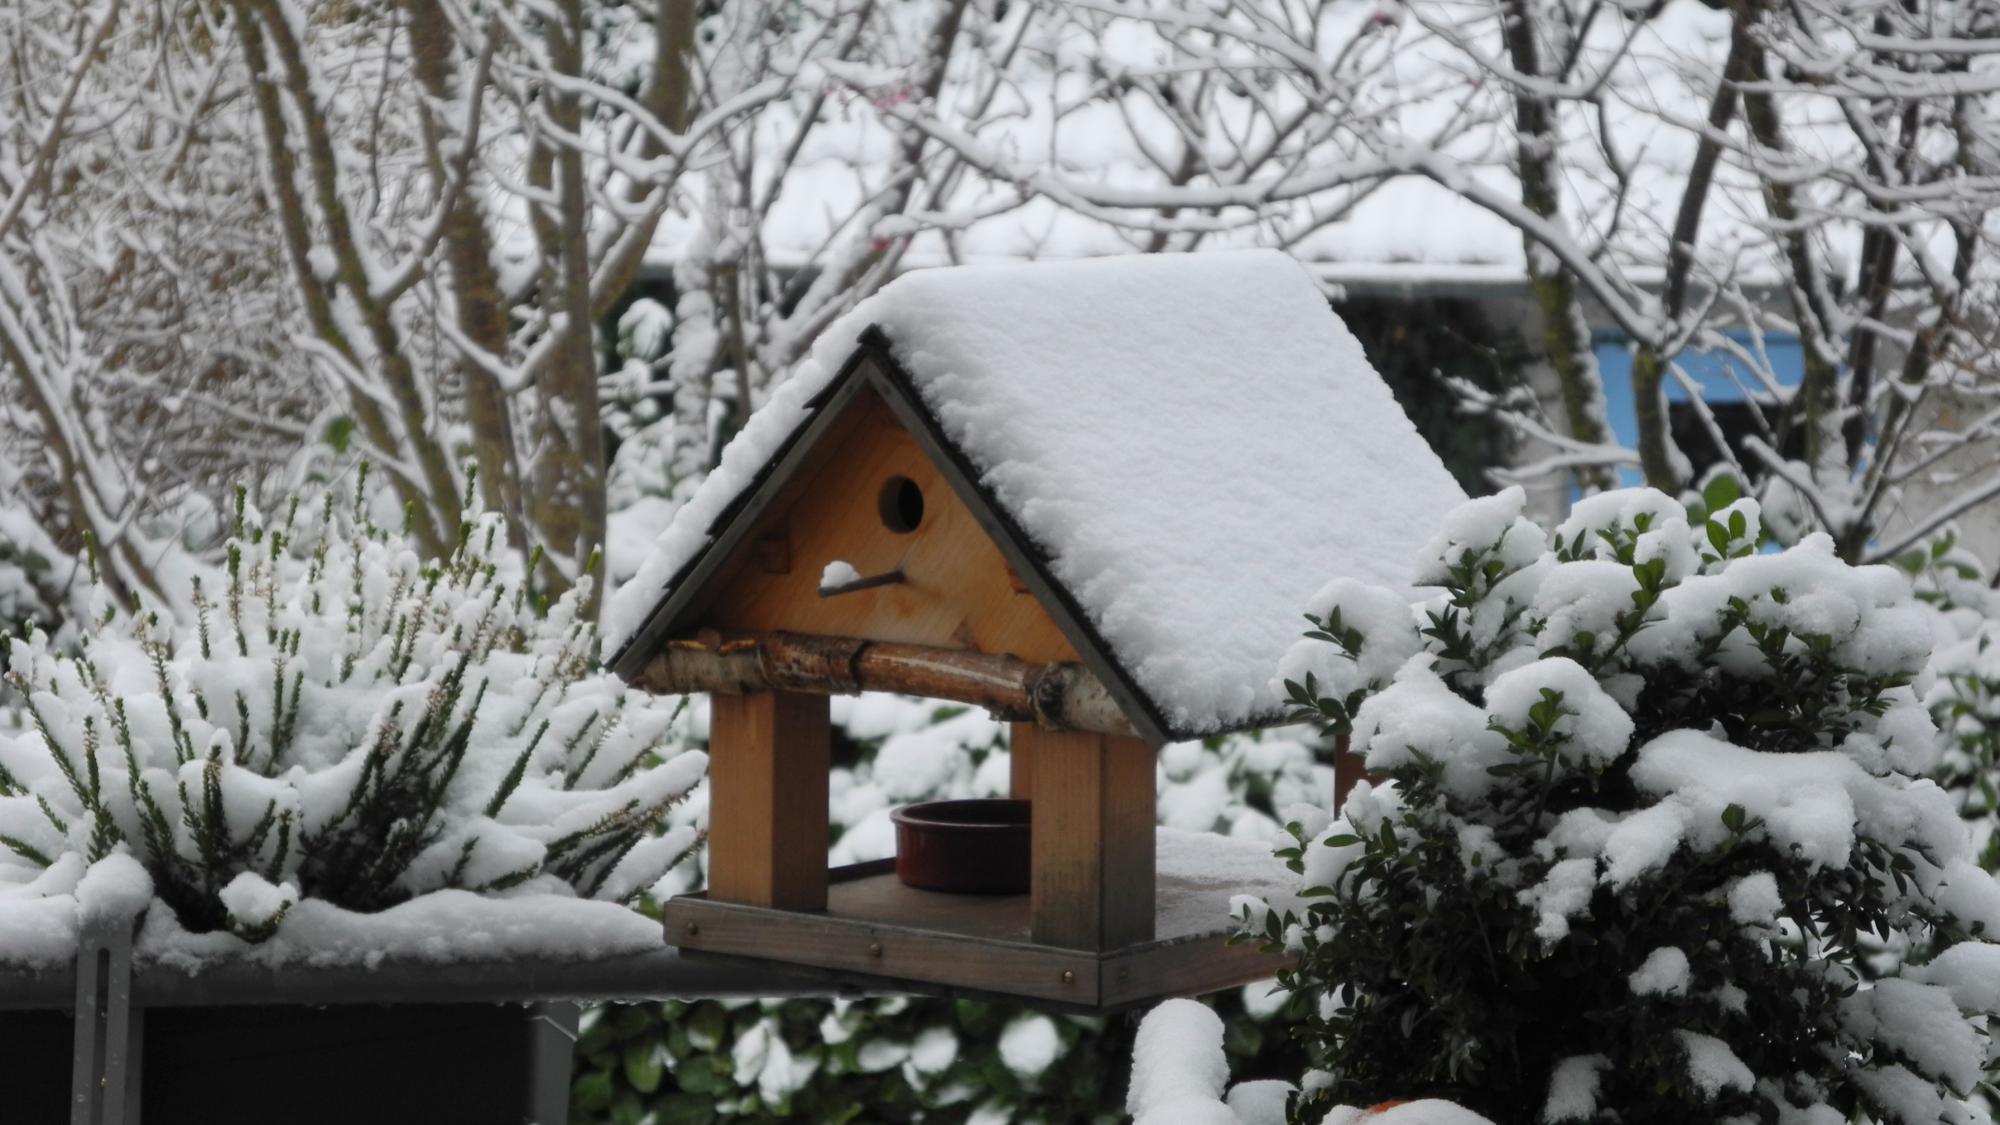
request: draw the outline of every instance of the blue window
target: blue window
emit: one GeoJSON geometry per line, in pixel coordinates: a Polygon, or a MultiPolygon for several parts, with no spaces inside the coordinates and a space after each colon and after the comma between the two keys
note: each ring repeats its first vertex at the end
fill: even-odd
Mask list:
{"type": "MultiPolygon", "coordinates": [[[[1701,394],[1740,458],[1742,437],[1757,432],[1746,392],[1767,403],[1766,418],[1773,418],[1763,384],[1735,355],[1725,351],[1688,350],[1677,357],[1677,363],[1701,387],[1701,394]]],[[[1637,429],[1631,373],[1634,351],[1629,339],[1622,331],[1601,329],[1593,332],[1593,349],[1602,376],[1608,421],[1616,441],[1629,448],[1637,445],[1637,429]]],[[[1665,386],[1674,441],[1694,465],[1697,479],[1707,468],[1722,460],[1706,427],[1691,408],[1689,392],[1670,373],[1665,386]]],[[[1795,335],[1766,332],[1762,338],[1763,352],[1780,387],[1795,388],[1803,377],[1803,352],[1795,335]]],[[[1750,333],[1737,331],[1726,334],[1749,354],[1756,354],[1756,345],[1750,333]]],[[[1621,485],[1642,484],[1642,474],[1634,465],[1620,470],[1621,485]]]]}

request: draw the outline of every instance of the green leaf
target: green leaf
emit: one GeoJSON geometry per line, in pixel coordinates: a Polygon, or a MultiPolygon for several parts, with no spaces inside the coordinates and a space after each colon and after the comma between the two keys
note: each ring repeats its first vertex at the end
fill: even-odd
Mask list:
{"type": "Polygon", "coordinates": [[[1703,486],[1701,496],[1706,512],[1712,515],[1720,512],[1744,496],[1742,484],[1734,475],[1725,472],[1718,473],[1703,486]]]}
{"type": "Polygon", "coordinates": [[[665,1069],[664,1064],[665,1050],[657,1038],[634,1039],[627,1043],[622,1053],[623,1070],[626,1079],[632,1087],[642,1093],[651,1094],[658,1089],[665,1069]]]}
{"type": "Polygon", "coordinates": [[[343,415],[329,421],[323,431],[323,440],[337,453],[343,454],[347,452],[351,437],[356,425],[355,421],[350,417],[343,415]]]}
{"type": "Polygon", "coordinates": [[[1238,1058],[1254,1058],[1262,1051],[1264,1043],[1264,1029],[1261,1025],[1249,1019],[1238,1018],[1225,1022],[1224,1050],[1231,1056],[1238,1058]]]}
{"type": "Polygon", "coordinates": [[[717,1071],[717,1059],[713,1056],[698,1055],[685,1061],[673,1070],[674,1081],[682,1091],[692,1094],[709,1094],[727,1091],[728,1085],[717,1071]]]}
{"type": "Polygon", "coordinates": [[[607,1109],[613,1100],[614,1088],[609,1071],[593,1070],[580,1075],[572,1085],[572,1099],[579,1108],[593,1112],[607,1109]]]}
{"type": "Polygon", "coordinates": [[[653,1109],[660,1125],[709,1125],[719,1119],[716,1111],[714,1098],[678,1092],[668,1094],[654,1102],[653,1109]]]}
{"type": "Polygon", "coordinates": [[[695,1006],[690,1012],[684,1025],[689,1043],[698,1050],[711,1051],[719,1049],[728,1031],[728,1013],[720,1004],[710,1001],[695,1006]]]}
{"type": "Polygon", "coordinates": [[[1742,805],[1732,803],[1723,810],[1721,818],[1725,826],[1733,833],[1742,833],[1746,820],[1746,810],[1742,805]]]}

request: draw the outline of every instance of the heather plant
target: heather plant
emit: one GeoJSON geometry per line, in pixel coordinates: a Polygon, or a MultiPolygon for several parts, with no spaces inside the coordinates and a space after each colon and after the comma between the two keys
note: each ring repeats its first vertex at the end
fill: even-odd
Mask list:
{"type": "Polygon", "coordinates": [[[24,700],[27,730],[0,740],[0,882],[37,882],[42,893],[59,893],[90,865],[121,852],[141,862],[157,895],[185,929],[266,939],[302,897],[370,913],[446,887],[488,893],[539,892],[633,900],[696,842],[693,830],[661,831],[667,816],[700,778],[705,758],[670,738],[679,703],[630,691],[595,666],[596,626],[578,612],[590,596],[582,584],[546,606],[533,591],[496,518],[468,511],[455,547],[445,558],[424,562],[403,534],[374,525],[357,487],[352,507],[325,502],[266,523],[239,492],[219,574],[192,583],[188,623],[143,598],[119,606],[99,587],[74,653],[57,652],[39,628],[0,643],[6,683],[24,700]]]}
{"type": "Polygon", "coordinates": [[[1929,779],[1939,741],[1922,697],[1932,624],[1896,569],[1846,565],[1823,534],[1762,554],[1755,501],[1739,500],[1691,524],[1676,500],[1646,489],[1591,496],[1550,537],[1521,516],[1522,494],[1514,489],[1461,507],[1424,552],[1417,580],[1442,592],[1413,608],[1399,593],[1335,581],[1314,600],[1312,634],[1289,655],[1282,670],[1303,710],[1350,732],[1371,773],[1336,817],[1298,809],[1289,857],[1308,887],[1302,911],[1242,907],[1253,930],[1299,957],[1284,982],[1308,1002],[1298,1033],[1315,1061],[1289,1107],[1293,1121],[1318,1121],[1336,1105],[1444,1097],[1499,1122],[1959,1122],[1983,1119],[1966,1101],[1983,1085],[1990,1045],[1985,1021],[2000,1003],[2000,888],[1977,864],[1953,797],[1929,779]]]}

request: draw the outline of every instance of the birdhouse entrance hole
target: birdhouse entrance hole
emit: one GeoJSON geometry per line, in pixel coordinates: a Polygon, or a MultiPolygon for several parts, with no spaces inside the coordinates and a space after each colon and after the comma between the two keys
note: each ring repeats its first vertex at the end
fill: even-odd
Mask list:
{"type": "Polygon", "coordinates": [[[925,509],[925,498],[922,489],[913,480],[903,476],[893,476],[884,485],[880,493],[879,510],[882,522],[890,531],[900,534],[914,532],[922,525],[925,509]]]}

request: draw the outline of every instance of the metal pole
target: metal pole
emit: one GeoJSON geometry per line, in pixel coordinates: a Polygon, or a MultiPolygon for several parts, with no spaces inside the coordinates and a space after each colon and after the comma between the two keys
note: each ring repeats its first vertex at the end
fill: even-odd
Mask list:
{"type": "Polygon", "coordinates": [[[75,1019],[71,1088],[71,1125],[138,1125],[142,1042],[140,1012],[132,1005],[132,924],[130,919],[88,920],[80,935],[76,966],[75,1019]]]}
{"type": "Polygon", "coordinates": [[[550,1002],[533,1005],[530,1015],[530,1033],[532,1037],[529,1094],[530,1115],[526,1125],[565,1125],[568,1119],[574,1047],[580,1024],[581,1006],[575,1003],[550,1002]]]}

